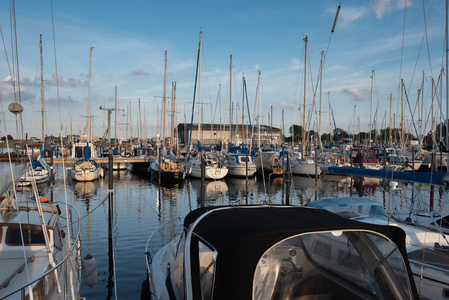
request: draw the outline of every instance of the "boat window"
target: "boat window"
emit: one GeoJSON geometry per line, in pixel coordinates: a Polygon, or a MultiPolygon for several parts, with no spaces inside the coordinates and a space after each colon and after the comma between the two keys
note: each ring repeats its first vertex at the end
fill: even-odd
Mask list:
{"type": "Polygon", "coordinates": [[[240,159],[241,162],[251,162],[251,160],[249,156],[248,157],[244,156],[243,155],[240,159]]]}
{"type": "Polygon", "coordinates": [[[384,237],[376,233],[363,231],[331,231],[327,232],[312,233],[294,236],[275,245],[265,252],[258,262],[253,281],[253,299],[299,299],[303,297],[329,299],[355,299],[359,298],[370,299],[408,299],[412,298],[410,283],[407,276],[405,263],[396,246],[384,237]]]}
{"type": "Polygon", "coordinates": [[[184,270],[183,266],[184,260],[185,238],[185,234],[183,234],[179,243],[177,253],[175,265],[173,269],[170,274],[170,280],[172,284],[173,292],[176,299],[184,299],[184,270]]]}
{"type": "MultiPolygon", "coordinates": [[[[45,245],[45,239],[43,234],[42,227],[38,225],[34,225],[28,226],[22,226],[22,231],[23,241],[25,245],[45,245]]],[[[10,246],[22,246],[21,230],[18,226],[16,227],[9,227],[6,233],[6,243],[10,246]]]]}
{"type": "Polygon", "coordinates": [[[198,245],[199,255],[200,276],[201,292],[201,299],[211,299],[215,272],[215,267],[217,252],[213,250],[203,243],[200,240],[198,245]]]}

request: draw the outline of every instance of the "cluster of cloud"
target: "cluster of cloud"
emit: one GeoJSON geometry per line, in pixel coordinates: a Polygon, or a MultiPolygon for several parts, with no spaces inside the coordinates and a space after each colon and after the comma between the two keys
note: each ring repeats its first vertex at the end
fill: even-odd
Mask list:
{"type": "Polygon", "coordinates": [[[143,76],[149,75],[151,74],[147,72],[142,70],[143,69],[137,69],[139,70],[135,70],[130,73],[130,75],[143,76]]]}
{"type": "Polygon", "coordinates": [[[350,88],[346,88],[341,92],[350,96],[351,96],[351,100],[358,102],[367,101],[369,98],[369,92],[366,90],[360,90],[356,88],[352,88],[348,87],[350,88]]]}
{"type": "Polygon", "coordinates": [[[391,14],[394,10],[398,10],[403,9],[412,5],[412,1],[410,0],[375,0],[370,3],[370,8],[376,15],[377,19],[381,19],[385,16],[391,14]]]}
{"type": "MultiPolygon", "coordinates": [[[[18,96],[19,98],[19,93],[18,85],[15,79],[8,75],[7,77],[0,79],[0,95],[2,99],[7,102],[19,101],[18,96]]],[[[31,102],[35,100],[35,96],[29,92],[28,88],[24,85],[20,85],[20,102],[31,102]]]]}

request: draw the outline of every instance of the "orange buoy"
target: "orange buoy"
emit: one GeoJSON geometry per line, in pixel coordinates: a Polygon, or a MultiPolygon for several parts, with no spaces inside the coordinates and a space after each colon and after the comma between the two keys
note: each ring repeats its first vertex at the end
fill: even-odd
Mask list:
{"type": "Polygon", "coordinates": [[[345,162],[345,158],[343,157],[341,157],[341,164],[344,164],[345,162]]]}
{"type": "Polygon", "coordinates": [[[50,199],[49,198],[44,196],[40,196],[39,198],[40,202],[45,203],[51,202],[50,201],[50,199]]]}

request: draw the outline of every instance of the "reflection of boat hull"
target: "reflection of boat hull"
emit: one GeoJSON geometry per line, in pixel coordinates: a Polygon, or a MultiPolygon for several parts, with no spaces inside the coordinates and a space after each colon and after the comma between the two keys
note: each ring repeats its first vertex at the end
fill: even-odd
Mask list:
{"type": "Polygon", "coordinates": [[[99,185],[97,181],[92,181],[88,182],[76,182],[74,186],[74,190],[76,195],[80,197],[85,199],[90,198],[94,195],[97,190],[99,185]]]}

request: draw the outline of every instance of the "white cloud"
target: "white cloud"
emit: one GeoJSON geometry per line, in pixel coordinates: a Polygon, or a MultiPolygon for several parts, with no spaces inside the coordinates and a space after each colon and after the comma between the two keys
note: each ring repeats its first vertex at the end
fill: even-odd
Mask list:
{"type": "Polygon", "coordinates": [[[360,102],[368,100],[368,91],[364,90],[360,90],[356,88],[347,88],[342,91],[343,93],[351,96],[353,101],[360,102]]]}
{"type": "MultiPolygon", "coordinates": [[[[14,87],[12,83],[13,81],[10,76],[8,76],[0,80],[0,94],[2,98],[2,100],[9,102],[15,101],[15,98],[14,87]]],[[[33,100],[35,98],[24,85],[21,85],[20,88],[21,94],[20,92],[21,101],[24,102],[29,102],[33,100]]],[[[17,84],[15,88],[16,90],[16,94],[18,98],[18,85],[17,84]]]]}
{"type": "Polygon", "coordinates": [[[131,72],[131,75],[139,75],[137,76],[145,75],[149,75],[149,73],[145,71],[141,70],[143,69],[137,69],[139,70],[135,70],[131,72]]]}
{"type": "Polygon", "coordinates": [[[385,16],[391,14],[394,10],[398,10],[403,9],[407,4],[407,8],[408,7],[412,5],[412,1],[408,0],[373,0],[370,4],[370,9],[374,11],[376,15],[377,19],[381,19],[385,16]]]}

